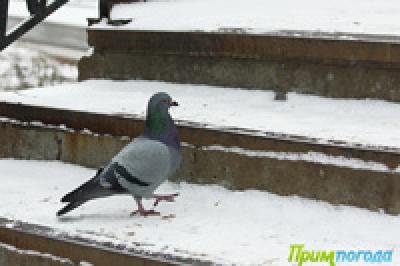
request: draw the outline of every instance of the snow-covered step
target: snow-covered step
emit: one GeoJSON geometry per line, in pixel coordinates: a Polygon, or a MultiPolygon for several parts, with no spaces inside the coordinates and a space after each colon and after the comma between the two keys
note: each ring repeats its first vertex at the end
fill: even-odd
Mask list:
{"type": "MultiPolygon", "coordinates": [[[[70,230],[61,229],[56,226],[50,224],[43,219],[39,220],[37,219],[39,212],[33,212],[31,210],[26,212],[32,216],[28,218],[15,218],[18,216],[17,212],[10,213],[1,212],[0,217],[0,261],[1,265],[57,266],[102,266],[117,265],[121,266],[138,265],[152,265],[156,266],[173,265],[180,263],[200,262],[202,261],[193,259],[161,254],[155,252],[139,250],[116,244],[101,238],[101,233],[95,233],[99,238],[83,236],[84,233],[78,233],[86,230],[76,230],[74,234],[70,230]]],[[[47,189],[38,190],[38,184],[42,184],[43,179],[35,185],[31,186],[31,191],[35,191],[43,196],[48,195],[48,200],[53,197],[49,194],[47,189]]],[[[47,201],[41,201],[42,205],[38,210],[45,206],[45,214],[42,218],[46,216],[48,220],[53,220],[53,215],[50,208],[44,204],[47,201]]],[[[66,218],[66,221],[60,220],[58,222],[59,226],[69,221],[66,218]]],[[[58,182],[62,182],[62,178],[57,178],[58,182]]],[[[29,168],[31,162],[26,162],[29,168]]],[[[85,233],[90,236],[90,231],[85,233]]],[[[14,189],[10,185],[8,189],[14,189]]],[[[62,174],[60,170],[57,174],[62,174]]],[[[23,180],[15,180],[19,182],[23,180]]]]}
{"type": "MultiPolygon", "coordinates": [[[[69,248],[76,241],[86,242],[90,247],[83,246],[75,255],[74,261],[84,260],[99,265],[120,265],[117,254],[110,253],[110,248],[126,254],[146,254],[168,259],[176,257],[184,259],[193,259],[192,263],[196,265],[197,260],[226,265],[254,265],[287,266],[291,245],[303,242],[305,250],[393,250],[392,265],[399,265],[400,233],[398,229],[400,217],[346,206],[333,206],[325,202],[303,199],[295,196],[283,197],[270,193],[251,190],[243,191],[230,191],[218,186],[195,185],[184,182],[177,184],[168,182],[159,187],[161,193],[180,192],[176,202],[160,204],[156,209],[162,213],[161,217],[133,217],[128,214],[136,207],[133,199],[129,196],[116,196],[89,202],[61,219],[56,218],[55,213],[62,205],[59,201],[60,197],[94,174],[96,170],[59,162],[10,160],[0,160],[0,170],[2,168],[0,192],[2,199],[0,206],[0,216],[9,220],[0,219],[0,227],[30,233],[22,239],[38,234],[52,238],[70,240],[64,244],[55,242],[47,247],[54,251],[62,245],[69,248]],[[89,258],[102,252],[107,254],[97,257],[98,264],[89,258]],[[101,248],[90,255],[89,249],[94,247],[101,248]],[[51,229],[27,225],[23,222],[40,225],[51,229]],[[101,251],[102,246],[110,247],[101,251]]],[[[31,245],[32,249],[43,248],[43,241],[21,241],[20,244],[31,245]]],[[[60,256],[73,253],[77,249],[63,249],[54,254],[60,256]]],[[[153,201],[145,201],[146,207],[152,205],[153,201]]],[[[0,239],[10,235],[1,233],[0,239]]],[[[134,263],[125,265],[143,265],[134,263]]]]}
{"type": "MultiPolygon", "coordinates": [[[[314,153],[325,154],[329,156],[340,156],[365,161],[374,161],[389,170],[395,170],[400,165],[400,149],[396,147],[391,147],[375,145],[368,145],[336,140],[323,139],[301,136],[232,127],[223,127],[210,124],[176,119],[181,139],[187,146],[200,147],[210,150],[218,150],[225,149],[233,152],[246,154],[250,156],[274,156],[278,158],[280,152],[296,154],[314,153]]],[[[101,134],[128,139],[140,135],[143,129],[143,118],[139,115],[105,114],[56,108],[5,102],[0,102],[0,121],[21,123],[32,126],[48,126],[61,129],[68,128],[85,133],[96,134],[101,134]]],[[[301,156],[292,156],[294,160],[299,160],[301,156]]]]}
{"type": "MultiPolygon", "coordinates": [[[[184,142],[183,153],[184,160],[179,172],[174,176],[173,180],[205,184],[218,184],[234,190],[253,189],[271,192],[282,195],[295,195],[327,201],[337,204],[353,205],[376,210],[381,209],[390,213],[400,213],[399,164],[399,153],[393,150],[382,150],[365,149],[361,147],[326,144],[302,140],[298,141],[287,136],[280,138],[276,136],[247,135],[240,132],[201,128],[186,124],[180,126],[180,133],[184,142]]],[[[130,138],[139,135],[143,127],[143,121],[139,119],[108,115],[8,104],[1,104],[0,112],[9,116],[2,119],[0,125],[0,156],[32,159],[59,160],[97,168],[104,164],[128,142],[130,138]]]]}
{"type": "Polygon", "coordinates": [[[399,36],[388,36],[354,35],[307,32],[294,33],[290,31],[264,34],[253,34],[235,30],[218,32],[188,31],[134,30],[128,27],[104,27],[100,25],[88,29],[88,44],[95,48],[92,54],[82,58],[79,65],[80,80],[95,78],[159,80],[189,84],[204,84],[252,89],[256,88],[276,91],[280,100],[286,92],[294,92],[340,98],[374,98],[400,102],[399,82],[400,48],[399,36]]]}
{"type": "MultiPolygon", "coordinates": [[[[236,0],[175,0],[173,1],[142,1],[118,5],[113,8],[111,15],[112,19],[125,18],[133,18],[133,23],[123,26],[123,29],[142,30],[187,31],[220,32],[231,29],[240,29],[244,32],[262,34],[274,31],[292,30],[332,32],[346,32],[368,34],[383,34],[400,35],[400,27],[396,13],[400,12],[400,8],[396,0],[386,0],[384,5],[379,1],[375,0],[366,2],[362,0],[354,0],[350,2],[345,0],[338,0],[327,4],[317,0],[305,0],[301,1],[285,0],[272,3],[262,0],[250,0],[246,1],[236,0]]],[[[106,23],[102,23],[99,28],[109,28],[106,23]]],[[[130,1],[121,1],[113,0],[114,3],[130,1]]]]}
{"type": "Polygon", "coordinates": [[[299,141],[303,139],[322,144],[353,146],[378,150],[400,150],[400,120],[395,118],[400,117],[400,104],[379,100],[361,100],[335,99],[292,93],[288,95],[287,101],[274,101],[274,95],[273,91],[239,89],[189,84],[185,85],[167,82],[134,80],[126,81],[98,80],[90,80],[85,82],[71,83],[19,91],[0,92],[0,101],[78,111],[144,119],[147,101],[154,92],[165,91],[180,103],[179,107],[172,110],[173,118],[184,124],[191,124],[211,129],[224,130],[242,132],[247,135],[254,135],[267,137],[277,135],[280,140],[286,137],[299,141]]]}

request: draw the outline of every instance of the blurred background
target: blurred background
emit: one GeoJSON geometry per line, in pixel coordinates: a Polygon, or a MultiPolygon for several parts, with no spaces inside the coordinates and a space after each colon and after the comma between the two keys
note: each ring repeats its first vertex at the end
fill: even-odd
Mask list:
{"type": "MultiPolygon", "coordinates": [[[[0,54],[0,90],[19,90],[34,87],[39,87],[57,84],[65,82],[72,82],[76,81],[78,76],[77,63],[80,57],[88,52],[86,37],[86,28],[87,23],[86,18],[97,16],[97,0],[72,0],[27,34],[20,40],[10,46],[0,54]]],[[[20,0],[10,0],[9,12],[8,31],[14,26],[30,15],[26,7],[26,1],[20,0]]]]}

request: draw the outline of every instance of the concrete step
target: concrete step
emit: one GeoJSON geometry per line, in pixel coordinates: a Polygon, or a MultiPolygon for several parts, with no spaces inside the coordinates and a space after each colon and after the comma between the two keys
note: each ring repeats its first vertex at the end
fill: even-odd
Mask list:
{"type": "MultiPolygon", "coordinates": [[[[206,129],[201,125],[181,123],[179,129],[183,142],[183,165],[173,178],[174,182],[185,181],[203,184],[218,184],[234,190],[255,189],[273,192],[282,195],[295,195],[327,201],[336,204],[352,205],[375,210],[382,209],[388,213],[396,214],[400,213],[400,150],[383,147],[370,147],[356,146],[346,143],[324,143],[318,140],[285,135],[277,135],[251,131],[242,131],[238,129],[206,129]]],[[[91,167],[98,167],[104,164],[132,138],[139,135],[144,127],[141,119],[89,113],[6,103],[1,103],[0,108],[0,116],[4,117],[0,124],[0,157],[10,157],[46,160],[59,160],[91,167]]]]}
{"type": "Polygon", "coordinates": [[[400,47],[399,38],[395,36],[347,35],[302,32],[299,37],[292,32],[280,32],[272,34],[248,34],[237,32],[175,32],[104,29],[94,27],[88,29],[88,44],[94,47],[94,53],[81,59],[79,69],[81,80],[93,78],[128,79],[161,80],[181,83],[206,84],[221,86],[275,90],[279,96],[289,91],[333,97],[346,98],[374,98],[400,102],[400,92],[397,86],[400,82],[400,47]]]}
{"type": "Polygon", "coordinates": [[[111,243],[103,243],[79,237],[75,237],[64,234],[48,227],[0,218],[0,261],[1,265],[53,266],[70,265],[85,265],[79,263],[84,262],[91,263],[90,265],[102,266],[117,265],[121,266],[136,265],[145,265],[152,266],[188,264],[195,265],[210,265],[211,263],[206,261],[194,260],[187,258],[180,258],[172,256],[166,256],[162,254],[147,252],[127,248],[122,245],[117,246],[111,243]]]}

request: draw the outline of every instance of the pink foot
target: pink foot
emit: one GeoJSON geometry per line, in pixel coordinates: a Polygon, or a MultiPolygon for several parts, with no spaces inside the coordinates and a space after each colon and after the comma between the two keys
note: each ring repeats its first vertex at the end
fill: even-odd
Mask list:
{"type": "Polygon", "coordinates": [[[173,193],[175,194],[165,195],[154,195],[155,200],[156,199],[153,205],[153,206],[157,206],[159,202],[164,201],[170,202],[174,202],[175,201],[175,197],[176,197],[180,194],[178,193],[173,193]]]}

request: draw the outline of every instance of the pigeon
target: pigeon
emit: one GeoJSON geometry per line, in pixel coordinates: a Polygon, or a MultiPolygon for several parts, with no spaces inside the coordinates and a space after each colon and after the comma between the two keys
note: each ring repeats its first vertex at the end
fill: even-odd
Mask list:
{"type": "Polygon", "coordinates": [[[80,206],[89,200],[121,194],[128,194],[132,195],[137,204],[138,209],[132,213],[142,216],[155,215],[161,214],[152,209],[147,210],[142,206],[142,198],[155,198],[154,207],[161,201],[173,201],[178,194],[163,195],[153,194],[157,187],[175,173],[181,162],[181,145],[177,128],[169,112],[170,106],[178,106],[177,102],[172,100],[168,93],[160,92],[153,95],[148,102],[144,133],[135,138],[128,144],[103,167],[99,169],[94,177],[63,197],[60,201],[68,204],[57,212],[57,216],[63,215],[80,206]]]}

